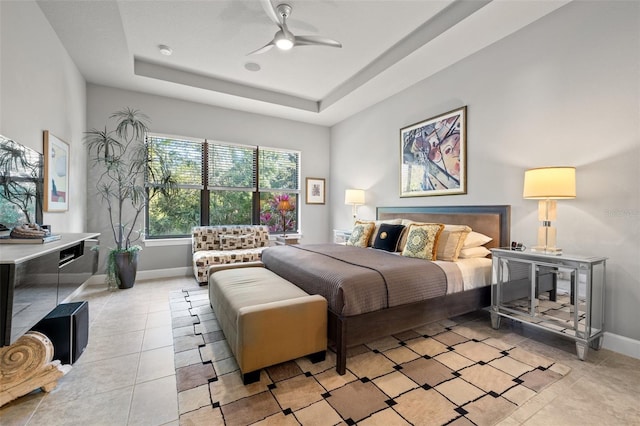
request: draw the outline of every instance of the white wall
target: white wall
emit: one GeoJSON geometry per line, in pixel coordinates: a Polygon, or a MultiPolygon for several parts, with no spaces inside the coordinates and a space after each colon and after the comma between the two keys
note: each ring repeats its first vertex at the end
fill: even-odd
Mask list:
{"type": "MultiPolygon", "coordinates": [[[[150,131],[157,133],[198,138],[207,138],[221,141],[297,150],[301,151],[301,174],[302,188],[306,177],[329,177],[329,142],[330,130],[324,127],[215,107],[163,97],[94,85],[89,85],[87,91],[87,128],[104,128],[110,114],[126,107],[138,109],[151,118],[150,131]]],[[[304,192],[302,190],[300,207],[300,226],[303,243],[327,242],[329,233],[329,205],[308,205],[304,203],[304,192]]],[[[146,247],[140,257],[140,270],[191,266],[190,246],[146,247]]],[[[90,230],[103,232],[101,242],[108,244],[113,241],[109,234],[103,207],[92,194],[94,186],[91,181],[89,185],[90,197],[88,212],[90,230]]],[[[143,223],[139,222],[136,228],[141,230],[143,223]]]]}
{"type": "Polygon", "coordinates": [[[534,244],[538,225],[536,201],[522,199],[523,172],[526,168],[554,165],[577,166],[577,199],[558,201],[558,243],[567,252],[607,256],[606,331],[640,341],[639,315],[640,297],[640,192],[639,188],[640,140],[640,2],[573,2],[520,31],[406,90],[334,126],[331,138],[331,177],[332,227],[343,228],[351,225],[350,207],[343,204],[344,188],[358,187],[366,190],[367,205],[360,208],[360,218],[374,218],[376,206],[507,204],[512,206],[512,239],[534,244]],[[463,105],[468,105],[467,195],[399,199],[399,129],[463,105]]]}
{"type": "Polygon", "coordinates": [[[51,225],[54,232],[84,232],[86,213],[86,152],[82,140],[85,129],[86,87],[84,80],[36,3],[31,1],[0,1],[0,134],[39,152],[43,152],[43,131],[48,130],[70,145],[70,167],[69,208],[68,212],[44,213],[43,222],[51,225]]]}

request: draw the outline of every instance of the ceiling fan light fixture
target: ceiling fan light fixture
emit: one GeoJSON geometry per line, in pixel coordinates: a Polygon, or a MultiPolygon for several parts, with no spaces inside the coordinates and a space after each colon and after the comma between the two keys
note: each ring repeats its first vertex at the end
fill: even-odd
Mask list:
{"type": "Polygon", "coordinates": [[[281,50],[288,50],[298,46],[309,46],[309,45],[334,47],[338,48],[342,47],[341,43],[328,38],[314,35],[295,35],[289,31],[287,24],[287,20],[292,11],[292,7],[288,4],[284,3],[274,7],[270,0],[259,0],[269,18],[279,27],[279,31],[275,33],[274,38],[268,43],[262,47],[249,53],[249,55],[263,53],[269,50],[274,46],[281,50]]]}
{"type": "Polygon", "coordinates": [[[293,43],[291,40],[285,39],[281,39],[277,41],[276,40],[276,45],[279,49],[284,50],[289,50],[293,47],[293,43]]]}

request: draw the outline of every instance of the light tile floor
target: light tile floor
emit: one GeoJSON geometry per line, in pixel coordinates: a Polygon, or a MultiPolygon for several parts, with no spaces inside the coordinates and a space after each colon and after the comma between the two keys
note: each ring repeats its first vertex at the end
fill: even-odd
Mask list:
{"type": "MultiPolygon", "coordinates": [[[[169,300],[169,292],[196,286],[192,277],[138,281],[132,289],[108,292],[104,286],[88,286],[75,300],[89,300],[90,330],[89,346],[67,375],[60,380],[56,389],[49,393],[35,391],[0,408],[0,422],[1,426],[18,425],[178,425],[178,400],[175,375],[174,358],[169,300]]],[[[499,331],[492,329],[487,315],[479,315],[478,319],[464,325],[559,361],[572,369],[569,374],[533,398],[502,422],[500,426],[523,425],[640,425],[640,361],[606,350],[590,351],[586,362],[576,359],[574,343],[562,338],[505,320],[499,331]]],[[[309,405],[308,412],[310,421],[314,424],[321,406],[309,405]]],[[[393,424],[393,419],[370,419],[384,422],[379,424],[393,424]]]]}
{"type": "Polygon", "coordinates": [[[38,390],[0,408],[0,426],[17,425],[178,425],[178,409],[169,292],[197,285],[193,279],[184,277],[156,280],[139,280],[132,289],[108,292],[105,285],[89,285],[74,299],[89,301],[89,345],[68,374],[59,380],[57,388],[48,394],[38,390]]]}

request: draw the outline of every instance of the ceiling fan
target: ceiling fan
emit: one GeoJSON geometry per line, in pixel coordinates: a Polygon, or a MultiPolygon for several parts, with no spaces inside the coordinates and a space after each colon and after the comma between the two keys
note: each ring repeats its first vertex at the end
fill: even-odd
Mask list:
{"type": "Polygon", "coordinates": [[[275,33],[273,40],[262,47],[249,53],[248,55],[255,54],[260,54],[270,50],[274,45],[282,50],[288,50],[296,46],[318,45],[341,48],[342,44],[340,42],[324,37],[312,35],[299,35],[297,36],[290,32],[287,26],[287,20],[290,16],[293,8],[288,4],[284,3],[277,5],[275,9],[269,0],[261,0],[262,5],[270,19],[281,29],[275,33]]]}

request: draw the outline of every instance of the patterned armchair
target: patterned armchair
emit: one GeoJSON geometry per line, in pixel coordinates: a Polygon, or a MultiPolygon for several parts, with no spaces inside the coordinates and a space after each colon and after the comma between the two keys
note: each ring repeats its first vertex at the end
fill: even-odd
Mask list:
{"type": "Polygon", "coordinates": [[[208,269],[210,265],[238,263],[260,260],[262,252],[269,244],[269,231],[267,226],[259,225],[221,225],[219,226],[201,226],[192,228],[192,246],[194,274],[200,285],[205,285],[208,280],[208,269]]]}

